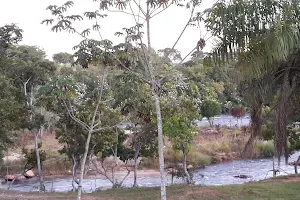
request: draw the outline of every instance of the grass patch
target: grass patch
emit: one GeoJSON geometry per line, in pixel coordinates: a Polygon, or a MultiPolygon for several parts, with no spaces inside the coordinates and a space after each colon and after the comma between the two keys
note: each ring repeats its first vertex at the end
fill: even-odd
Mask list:
{"type": "Polygon", "coordinates": [[[259,140],[261,141],[257,141],[254,147],[253,155],[256,157],[272,157],[275,153],[275,151],[274,142],[270,140],[268,141],[263,141],[259,140]]]}
{"type": "MultiPolygon", "coordinates": [[[[187,164],[190,165],[191,165],[195,168],[201,168],[207,165],[211,164],[212,159],[210,156],[200,152],[198,149],[194,148],[188,153],[187,158],[187,164]]],[[[165,153],[164,155],[165,157],[166,166],[172,166],[175,164],[182,164],[183,158],[183,153],[180,151],[175,151],[172,149],[168,149],[165,153]]]]}
{"type": "MultiPolygon", "coordinates": [[[[298,182],[296,183],[258,183],[242,185],[223,186],[213,187],[190,186],[184,185],[180,185],[168,187],[167,190],[168,199],[177,200],[189,199],[194,200],[211,200],[215,199],[247,200],[260,199],[258,200],[277,199],[286,199],[293,200],[300,199],[300,194],[297,189],[300,187],[300,183],[298,182]]],[[[109,198],[115,200],[127,200],[131,199],[140,200],[156,200],[160,199],[160,193],[159,188],[139,188],[137,189],[123,189],[103,191],[98,192],[99,197],[105,198],[109,198]]]]}

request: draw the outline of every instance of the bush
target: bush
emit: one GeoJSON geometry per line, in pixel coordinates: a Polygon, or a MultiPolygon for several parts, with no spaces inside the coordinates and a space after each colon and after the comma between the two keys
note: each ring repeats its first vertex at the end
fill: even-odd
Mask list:
{"type": "Polygon", "coordinates": [[[267,141],[258,141],[255,146],[254,151],[256,155],[256,157],[271,157],[275,155],[275,151],[274,142],[271,140],[267,141]]]}
{"type": "Polygon", "coordinates": [[[227,153],[232,151],[231,148],[228,143],[221,142],[220,144],[219,142],[216,148],[216,151],[219,152],[227,153]]]}
{"type": "MultiPolygon", "coordinates": [[[[187,165],[192,165],[194,169],[195,168],[201,168],[206,166],[207,165],[211,164],[211,157],[200,152],[196,149],[193,149],[188,153],[187,158],[187,165]]],[[[175,165],[182,164],[183,162],[183,153],[179,151],[175,151],[171,149],[165,152],[165,156],[166,166],[170,166],[171,167],[175,165]]]]}
{"type": "Polygon", "coordinates": [[[210,164],[211,164],[212,158],[210,156],[203,154],[200,152],[195,151],[191,151],[188,155],[188,160],[187,158],[188,164],[190,164],[195,168],[202,168],[210,164]]]}
{"type": "Polygon", "coordinates": [[[139,165],[139,168],[144,169],[142,168],[151,169],[155,169],[159,168],[159,163],[158,158],[154,157],[143,157],[139,165]]]}
{"type": "Polygon", "coordinates": [[[273,139],[275,130],[274,129],[274,125],[272,121],[270,120],[268,120],[262,125],[261,130],[262,138],[265,140],[269,140],[273,139]]]}

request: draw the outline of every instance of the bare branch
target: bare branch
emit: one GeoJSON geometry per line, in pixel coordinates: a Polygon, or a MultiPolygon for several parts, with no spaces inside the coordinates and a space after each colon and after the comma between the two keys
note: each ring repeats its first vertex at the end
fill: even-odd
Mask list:
{"type": "MultiPolygon", "coordinates": [[[[138,26],[138,34],[141,45],[143,43],[142,40],[140,32],[140,28],[138,26]]],[[[146,54],[144,48],[142,48],[142,49],[144,56],[145,62],[147,59],[146,54]]],[[[134,12],[130,3],[129,2],[129,6],[132,13],[134,13],[134,12]]],[[[138,21],[134,16],[134,19],[136,23],[136,25],[138,25],[138,21]]],[[[138,52],[137,53],[138,55],[138,52]]],[[[147,62],[146,63],[147,65],[147,62]]]]}
{"type": "Polygon", "coordinates": [[[166,7],[159,11],[160,12],[154,13],[161,7],[159,7],[155,9],[151,12],[150,13],[150,18],[152,18],[158,15],[163,12],[167,9],[172,5],[172,1],[171,3],[166,6],[166,7]]]}
{"type": "MultiPolygon", "coordinates": [[[[94,127],[95,122],[99,107],[101,103],[103,93],[103,89],[106,76],[106,73],[104,69],[104,73],[102,77],[101,87],[99,97],[97,102],[96,107],[94,111],[93,118],[92,116],[92,121],[90,125],[90,130],[92,133],[95,132],[94,129],[95,125],[94,127]]],[[[99,124],[101,120],[100,119],[100,114],[99,117],[99,124]]]]}
{"type": "Polygon", "coordinates": [[[183,29],[180,34],[173,46],[172,49],[173,50],[182,36],[186,29],[190,23],[194,13],[195,7],[193,6],[190,17],[188,21],[183,29]]]}
{"type": "Polygon", "coordinates": [[[122,13],[136,17],[140,18],[145,19],[145,18],[141,16],[138,14],[139,15],[132,14],[122,10],[108,10],[109,12],[113,12],[122,13]]]}
{"type": "Polygon", "coordinates": [[[64,101],[66,100],[62,100],[65,107],[66,108],[69,115],[73,120],[79,124],[85,129],[88,131],[89,130],[89,126],[84,122],[80,120],[80,119],[76,117],[73,110],[71,104],[70,106],[70,102],[69,101],[70,109],[68,106],[66,102],[64,101]]]}
{"type": "Polygon", "coordinates": [[[146,19],[147,15],[145,11],[144,11],[140,5],[140,1],[139,4],[135,1],[137,0],[133,0],[133,1],[139,9],[140,13],[141,11],[144,16],[146,19]]]}
{"type": "Polygon", "coordinates": [[[120,185],[124,184],[123,183],[127,178],[130,174],[131,172],[131,170],[129,170],[127,165],[128,161],[126,159],[125,166],[126,170],[127,168],[127,174],[123,177],[122,181],[119,182],[120,185]]]}

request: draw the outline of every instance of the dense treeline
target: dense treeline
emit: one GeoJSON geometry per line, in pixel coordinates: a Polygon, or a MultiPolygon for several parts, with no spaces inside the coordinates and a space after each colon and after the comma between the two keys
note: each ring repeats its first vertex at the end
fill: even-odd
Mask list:
{"type": "MultiPolygon", "coordinates": [[[[80,33],[72,26],[73,21],[82,20],[80,15],[67,16],[67,11],[74,3],[68,2],[60,6],[48,6],[54,18],[42,21],[51,25],[55,32],[64,30],[78,34],[83,37],[83,41],[74,48],[76,52],[72,55],[63,52],[53,55],[53,61],[46,60],[46,52],[36,47],[17,44],[22,40],[22,30],[14,24],[0,27],[0,88],[1,92],[0,111],[1,128],[0,153],[12,146],[14,138],[26,131],[35,135],[35,157],[40,179],[40,190],[44,189],[38,139],[38,133],[44,129],[55,128],[58,140],[65,146],[60,150],[73,162],[73,188],[78,185],[78,200],[81,195],[83,177],[86,170],[86,163],[94,164],[98,172],[110,179],[114,187],[120,187],[125,178],[120,182],[108,175],[104,165],[105,158],[112,156],[126,163],[130,160],[134,160],[134,186],[137,186],[138,157],[160,156],[160,167],[164,170],[162,134],[170,140],[174,149],[183,153],[183,170],[187,183],[192,182],[187,166],[187,158],[193,140],[199,131],[194,121],[206,116],[211,123],[210,118],[221,113],[241,117],[248,111],[251,116],[251,134],[243,152],[245,157],[250,157],[254,143],[260,137],[274,140],[278,159],[284,154],[287,162],[288,155],[299,146],[295,131],[287,128],[293,121],[299,120],[298,98],[299,94],[299,40],[299,1],[277,1],[238,0],[234,1],[219,1],[211,8],[193,17],[195,8],[201,4],[197,1],[187,2],[185,6],[190,9],[192,14],[187,26],[199,22],[204,23],[207,29],[218,42],[209,54],[204,52],[205,40],[201,37],[187,62],[174,47],[156,51],[151,46],[149,30],[151,15],[163,6],[177,5],[184,6],[176,1],[149,1],[146,5],[148,13],[142,10],[147,23],[147,45],[142,43],[143,25],[138,22],[133,26],[115,34],[124,37],[124,43],[115,45],[107,39],[96,40],[87,38],[91,30],[87,29],[80,33]],[[80,166],[80,179],[76,178],[77,167],[80,166]],[[99,162],[93,162],[92,156],[96,156],[99,162]],[[126,122],[125,128],[120,125],[126,122]],[[131,133],[125,134],[125,129],[131,133]]],[[[111,5],[122,11],[126,8],[127,2],[110,3],[103,1],[100,5],[100,10],[107,10],[111,5]]],[[[97,19],[107,17],[96,12],[86,12],[84,17],[97,20],[92,29],[99,31],[97,19]]],[[[166,195],[162,191],[162,198],[166,195]]]]}

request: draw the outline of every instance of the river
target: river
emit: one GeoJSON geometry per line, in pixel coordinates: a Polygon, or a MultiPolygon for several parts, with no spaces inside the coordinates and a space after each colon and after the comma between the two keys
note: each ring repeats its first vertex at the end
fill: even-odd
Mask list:
{"type": "MultiPolygon", "coordinates": [[[[246,115],[238,119],[233,117],[234,116],[228,115],[220,115],[216,116],[211,119],[212,120],[214,125],[218,125],[232,127],[238,126],[239,127],[244,126],[248,126],[250,123],[250,116],[251,115],[247,114],[246,115]]],[[[201,120],[196,120],[197,125],[200,127],[202,127],[209,126],[209,122],[206,117],[201,120]]]]}
{"type": "MultiPolygon", "coordinates": [[[[203,169],[200,169],[194,172],[194,178],[195,184],[208,185],[218,185],[241,184],[253,181],[257,181],[272,177],[272,171],[273,159],[250,159],[246,160],[239,160],[211,165],[203,169]],[[246,179],[234,178],[235,175],[246,175],[250,177],[246,179]]],[[[52,178],[45,178],[45,182],[46,190],[50,192],[52,188],[56,192],[66,192],[71,191],[71,178],[55,178],[52,183],[52,178]]],[[[83,188],[84,192],[92,192],[98,189],[107,189],[112,187],[111,183],[105,179],[83,179],[83,188]]],[[[25,192],[36,191],[38,190],[38,181],[29,179],[14,184],[11,188],[13,190],[21,191],[25,192]]],[[[161,185],[159,177],[141,177],[137,179],[140,187],[152,187],[161,185]]],[[[294,166],[284,165],[284,160],[282,157],[280,172],[279,176],[283,175],[292,174],[294,173],[294,166]]],[[[132,187],[133,179],[129,177],[124,183],[124,187],[132,187]]],[[[290,157],[290,161],[294,161],[300,156],[300,152],[297,152],[290,157]]],[[[0,185],[0,188],[7,189],[7,184],[5,183],[0,185]]],[[[175,179],[173,183],[182,183],[181,179],[175,179]]],[[[171,177],[167,175],[168,184],[171,184],[171,177]]]]}

